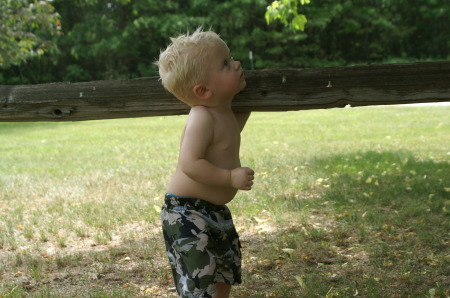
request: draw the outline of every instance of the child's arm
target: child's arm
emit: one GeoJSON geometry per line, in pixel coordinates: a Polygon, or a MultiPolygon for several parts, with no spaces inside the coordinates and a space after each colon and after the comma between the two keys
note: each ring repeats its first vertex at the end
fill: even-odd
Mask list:
{"type": "Polygon", "coordinates": [[[188,176],[192,179],[203,184],[225,187],[231,187],[243,190],[250,190],[251,188],[254,172],[248,168],[238,168],[230,170],[218,167],[208,161],[205,157],[207,149],[213,139],[214,127],[214,121],[211,115],[202,108],[191,109],[188,123],[186,125],[183,139],[180,150],[180,169],[188,176]]]}
{"type": "Polygon", "coordinates": [[[240,130],[241,132],[245,126],[246,123],[250,116],[251,112],[237,112],[239,113],[234,113],[238,123],[240,130]]]}

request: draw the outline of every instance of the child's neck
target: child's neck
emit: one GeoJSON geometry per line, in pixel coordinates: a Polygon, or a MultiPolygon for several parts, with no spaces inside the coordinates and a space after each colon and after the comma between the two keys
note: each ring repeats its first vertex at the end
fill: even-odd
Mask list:
{"type": "Polygon", "coordinates": [[[225,112],[231,110],[231,105],[233,98],[229,99],[210,99],[206,101],[199,102],[197,105],[199,105],[207,107],[211,109],[217,110],[218,112],[221,111],[225,112]]]}

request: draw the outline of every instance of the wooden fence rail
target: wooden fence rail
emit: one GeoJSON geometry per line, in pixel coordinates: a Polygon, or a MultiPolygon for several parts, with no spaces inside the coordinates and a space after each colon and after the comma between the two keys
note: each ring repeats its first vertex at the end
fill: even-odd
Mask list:
{"type": "MultiPolygon", "coordinates": [[[[402,104],[450,101],[450,61],[438,62],[319,68],[303,69],[277,69],[246,71],[247,85],[246,89],[235,97],[233,108],[238,111],[283,111],[343,107],[347,105],[356,106],[402,104]]],[[[72,121],[186,114],[190,108],[163,89],[157,77],[127,80],[99,81],[76,83],[59,83],[11,86],[5,85],[0,86],[0,122],[61,121],[72,121]]]]}

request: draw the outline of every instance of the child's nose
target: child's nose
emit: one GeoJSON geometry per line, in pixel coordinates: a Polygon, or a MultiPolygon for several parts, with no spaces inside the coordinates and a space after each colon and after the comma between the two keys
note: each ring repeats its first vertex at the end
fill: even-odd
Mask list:
{"type": "Polygon", "coordinates": [[[241,68],[241,64],[240,61],[235,60],[234,63],[235,61],[235,69],[238,70],[241,68]]]}

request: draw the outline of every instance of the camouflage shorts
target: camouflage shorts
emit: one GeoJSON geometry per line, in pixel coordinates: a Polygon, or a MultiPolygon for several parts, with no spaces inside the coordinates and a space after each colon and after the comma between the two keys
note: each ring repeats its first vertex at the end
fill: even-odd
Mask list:
{"type": "Polygon", "coordinates": [[[230,211],[226,205],[218,206],[202,200],[167,194],[161,215],[163,232],[168,255],[178,293],[182,297],[212,297],[215,292],[215,283],[220,282],[232,285],[241,283],[241,255],[239,238],[233,223],[230,211]]]}

